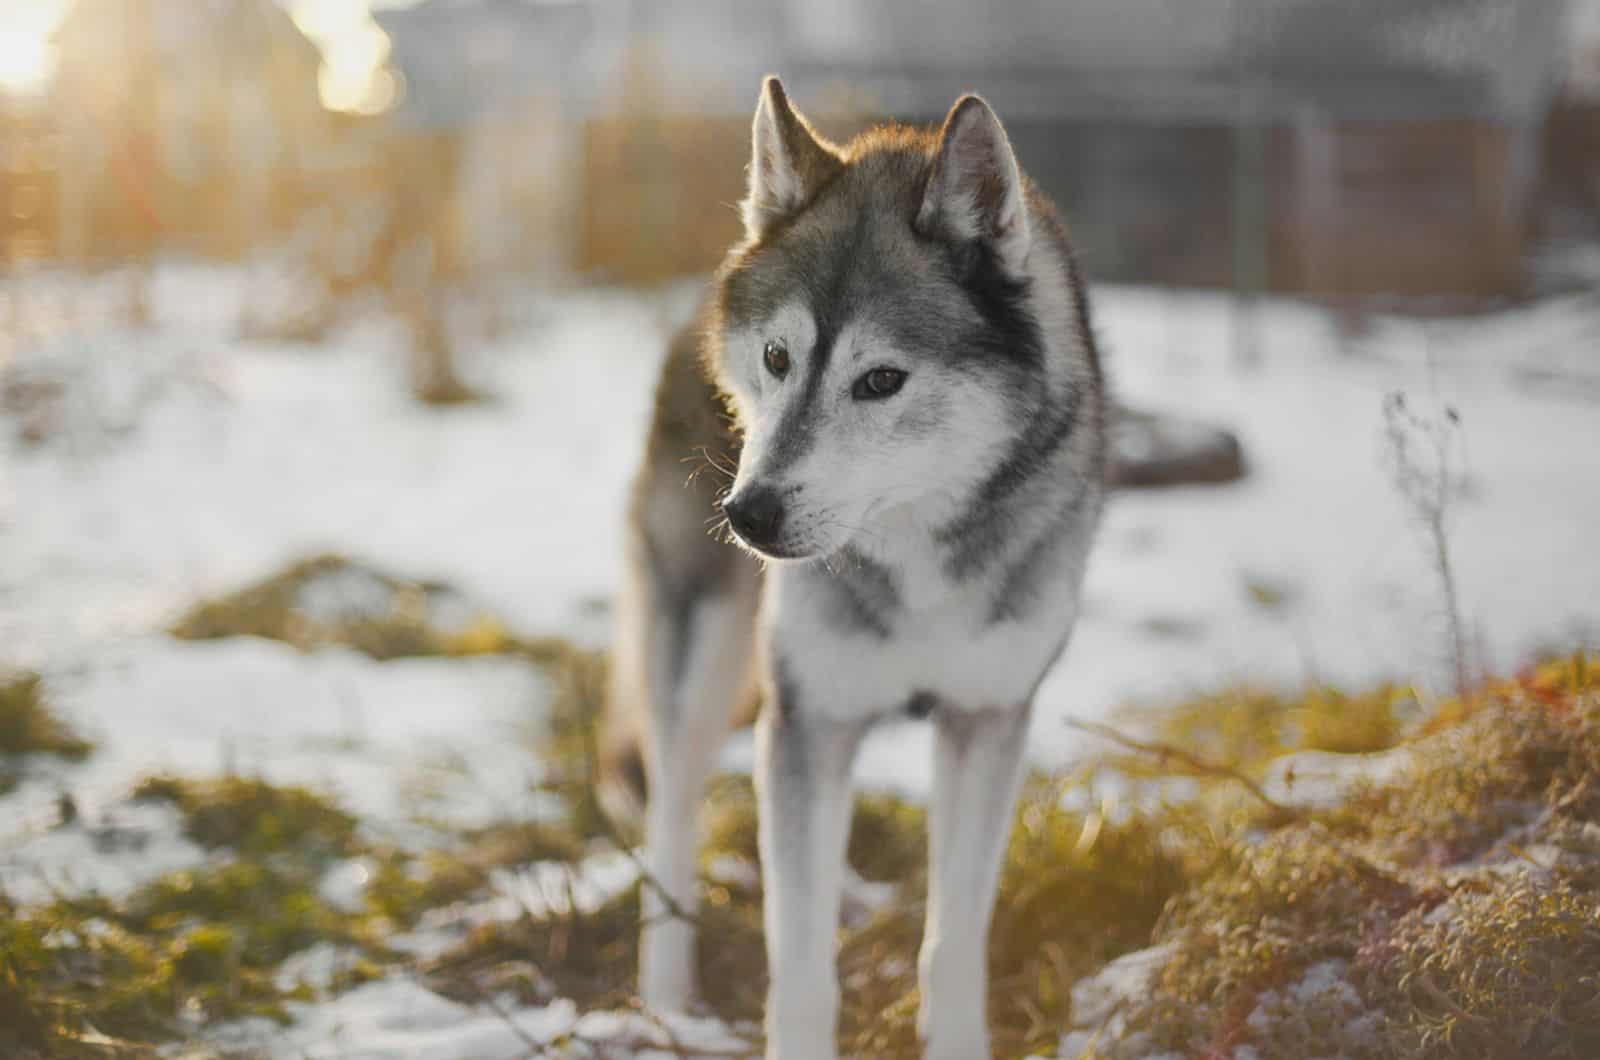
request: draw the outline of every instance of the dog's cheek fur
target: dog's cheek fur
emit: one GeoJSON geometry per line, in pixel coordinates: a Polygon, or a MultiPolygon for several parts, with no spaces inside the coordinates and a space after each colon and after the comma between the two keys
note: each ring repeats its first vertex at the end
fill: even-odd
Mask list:
{"type": "Polygon", "coordinates": [[[934,378],[923,394],[909,393],[906,408],[898,414],[881,449],[885,457],[875,476],[874,492],[886,495],[895,490],[908,503],[917,503],[928,520],[942,519],[971,493],[997,462],[1004,445],[1017,430],[1013,407],[1001,388],[983,385],[956,372],[939,372],[949,378],[934,378]]]}
{"type": "Polygon", "coordinates": [[[909,383],[904,393],[881,404],[858,403],[846,398],[821,411],[833,423],[819,434],[819,443],[791,471],[789,482],[796,490],[795,532],[817,535],[809,543],[825,549],[841,547],[852,534],[873,531],[872,521],[893,511],[915,508],[923,521],[935,523],[960,506],[990,470],[1016,428],[1012,405],[1000,386],[982,385],[969,374],[924,366],[921,379],[909,383]],[[974,445],[974,439],[992,439],[990,446],[974,445]]]}

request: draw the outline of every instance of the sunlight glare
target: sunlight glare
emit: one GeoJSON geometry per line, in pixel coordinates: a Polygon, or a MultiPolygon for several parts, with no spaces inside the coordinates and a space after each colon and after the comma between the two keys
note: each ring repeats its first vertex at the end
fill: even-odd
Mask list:
{"type": "Polygon", "coordinates": [[[389,38],[371,17],[368,0],[295,0],[291,12],[296,25],[321,49],[323,60],[319,76],[319,88],[323,105],[333,110],[369,113],[383,109],[392,100],[393,90],[386,78],[380,76],[389,51],[389,38]]]}
{"type": "Polygon", "coordinates": [[[41,91],[48,80],[53,66],[53,50],[49,37],[65,10],[66,0],[32,0],[24,4],[0,4],[0,92],[31,93],[41,91]]]}
{"type": "Polygon", "coordinates": [[[18,30],[0,30],[0,91],[23,92],[35,91],[42,87],[48,75],[50,66],[50,50],[45,40],[37,34],[18,30]]]}

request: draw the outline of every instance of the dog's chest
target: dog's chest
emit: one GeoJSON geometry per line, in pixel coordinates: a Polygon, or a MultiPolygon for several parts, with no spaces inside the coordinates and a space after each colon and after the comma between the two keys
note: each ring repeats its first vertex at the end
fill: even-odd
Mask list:
{"type": "Polygon", "coordinates": [[[991,589],[981,584],[949,586],[924,581],[924,595],[906,592],[880,624],[856,623],[841,615],[837,600],[824,588],[772,572],[764,624],[774,658],[780,658],[806,709],[835,717],[864,719],[904,712],[919,714],[931,705],[963,711],[1014,707],[1028,701],[1043,674],[1062,649],[1076,614],[1076,585],[1069,577],[1044,587],[1037,606],[1023,619],[994,620],[991,589]]]}

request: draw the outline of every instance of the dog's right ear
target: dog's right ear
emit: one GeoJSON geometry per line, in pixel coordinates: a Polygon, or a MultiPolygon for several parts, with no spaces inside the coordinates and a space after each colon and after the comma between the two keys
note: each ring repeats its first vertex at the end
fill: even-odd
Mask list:
{"type": "Polygon", "coordinates": [[[741,209],[748,238],[757,240],[777,222],[793,215],[810,200],[816,191],[843,167],[834,147],[814,131],[806,120],[791,107],[782,85],[774,75],[766,77],[754,116],[748,191],[741,209]]]}

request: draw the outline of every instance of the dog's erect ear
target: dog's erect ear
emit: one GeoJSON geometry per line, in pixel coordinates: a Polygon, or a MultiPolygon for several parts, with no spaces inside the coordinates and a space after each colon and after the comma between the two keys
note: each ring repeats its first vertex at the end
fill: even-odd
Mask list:
{"type": "Polygon", "coordinates": [[[820,187],[843,166],[832,145],[815,133],[805,119],[792,108],[778,78],[766,77],[754,117],[748,193],[741,209],[748,237],[757,239],[776,222],[790,216],[806,204],[820,187]]]}
{"type": "Polygon", "coordinates": [[[925,234],[962,242],[982,240],[991,246],[1003,267],[1013,275],[1020,275],[1031,243],[1020,170],[1006,133],[990,106],[978,96],[966,95],[955,104],[942,126],[939,145],[917,218],[917,228],[925,234]]]}

